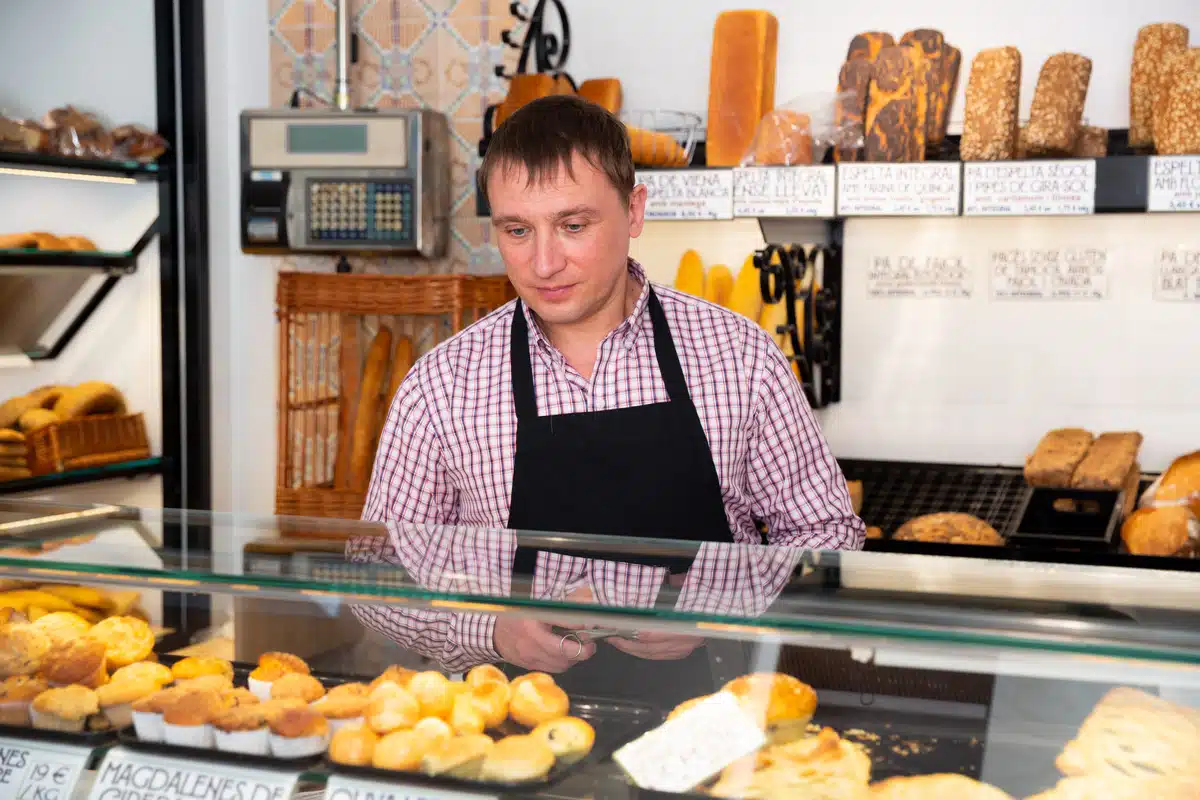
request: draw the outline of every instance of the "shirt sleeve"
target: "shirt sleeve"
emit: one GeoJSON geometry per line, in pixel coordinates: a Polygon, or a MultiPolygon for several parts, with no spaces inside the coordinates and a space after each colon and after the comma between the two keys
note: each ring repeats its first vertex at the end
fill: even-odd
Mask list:
{"type": "Polygon", "coordinates": [[[753,514],[767,524],[769,544],[814,549],[861,549],[865,541],[865,524],[853,511],[844,475],[830,450],[790,363],[777,347],[766,346],[758,379],[754,381],[757,391],[753,404],[747,475],[747,490],[753,514]]]}

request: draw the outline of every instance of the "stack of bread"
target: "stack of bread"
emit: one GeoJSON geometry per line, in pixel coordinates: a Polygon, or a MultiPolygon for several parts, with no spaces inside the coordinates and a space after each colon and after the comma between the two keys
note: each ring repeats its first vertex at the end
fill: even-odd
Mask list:
{"type": "Polygon", "coordinates": [[[0,481],[31,477],[27,437],[52,424],[92,415],[125,414],[127,409],[125,398],[115,386],[99,381],[88,381],[75,386],[45,386],[37,388],[24,395],[13,397],[0,404],[0,481]]]}
{"type": "Polygon", "coordinates": [[[1136,555],[1187,557],[1200,557],[1200,450],[1177,458],[1160,477],[1153,482],[1140,499],[1140,507],[1125,520],[1121,532],[1122,539],[1129,552],[1136,555]]]}
{"type": "Polygon", "coordinates": [[[1138,432],[1112,432],[1094,436],[1089,431],[1077,428],[1066,428],[1049,431],[1041,440],[1034,451],[1026,460],[1024,472],[1027,483],[1033,487],[1126,491],[1135,496],[1140,468],[1137,460],[1143,437],[1138,432]]]}
{"type": "Polygon", "coordinates": [[[18,480],[31,477],[28,460],[28,447],[25,436],[22,432],[10,429],[0,429],[0,482],[5,481],[18,480]]]}

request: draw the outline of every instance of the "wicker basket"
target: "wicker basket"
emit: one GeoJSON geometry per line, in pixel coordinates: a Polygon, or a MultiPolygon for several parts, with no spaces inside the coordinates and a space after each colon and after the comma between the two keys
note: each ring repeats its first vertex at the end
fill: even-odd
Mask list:
{"type": "Polygon", "coordinates": [[[341,432],[352,430],[358,401],[363,357],[373,336],[385,325],[397,336],[409,336],[418,356],[516,296],[506,277],[358,275],[290,272],[280,274],[277,296],[280,345],[277,483],[275,510],[278,515],[359,519],[363,508],[367,485],[350,486],[344,468],[349,443],[341,432]]]}
{"type": "Polygon", "coordinates": [[[127,462],[151,457],[144,416],[139,413],[128,415],[104,415],[88,416],[51,424],[28,435],[29,465],[33,475],[42,475],[127,462]]]}

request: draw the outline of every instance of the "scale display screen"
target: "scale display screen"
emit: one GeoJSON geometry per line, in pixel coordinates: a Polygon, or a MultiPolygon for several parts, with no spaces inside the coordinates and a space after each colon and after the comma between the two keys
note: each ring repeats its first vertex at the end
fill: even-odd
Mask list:
{"type": "Polygon", "coordinates": [[[366,154],[368,150],[367,124],[292,124],[287,126],[287,152],[295,154],[366,154]]]}

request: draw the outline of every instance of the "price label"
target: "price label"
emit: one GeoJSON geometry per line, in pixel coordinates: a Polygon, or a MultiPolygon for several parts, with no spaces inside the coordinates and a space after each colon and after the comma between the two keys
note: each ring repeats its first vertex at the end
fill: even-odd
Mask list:
{"type": "Polygon", "coordinates": [[[1200,249],[1177,248],[1179,249],[1165,249],[1159,252],[1156,265],[1154,295],[1156,300],[1165,301],[1200,302],[1200,249]]]}
{"type": "Polygon", "coordinates": [[[906,164],[841,164],[838,168],[837,206],[839,215],[848,216],[954,216],[959,214],[962,176],[961,167],[958,163],[931,162],[906,164]]]}
{"type": "Polygon", "coordinates": [[[868,270],[868,295],[877,298],[949,298],[966,299],[972,297],[973,279],[971,271],[964,258],[954,256],[880,255],[872,258],[868,270]]]}
{"type": "Polygon", "coordinates": [[[1150,158],[1149,175],[1148,210],[1152,212],[1200,212],[1200,156],[1156,156],[1150,158]]]}
{"type": "Polygon", "coordinates": [[[648,198],[645,217],[649,220],[727,220],[733,218],[733,170],[725,169],[647,171],[637,173],[637,182],[647,185],[648,198]]]}
{"type": "Polygon", "coordinates": [[[77,783],[91,754],[91,748],[0,738],[0,797],[16,800],[71,800],[77,783]]]}
{"type": "Polygon", "coordinates": [[[992,300],[1104,300],[1108,295],[1107,268],[1107,251],[1100,249],[1082,248],[1020,249],[993,251],[990,256],[990,283],[992,300]]]}
{"type": "Polygon", "coordinates": [[[1064,160],[1066,161],[981,162],[967,163],[964,168],[964,216],[982,216],[1088,215],[1095,212],[1096,166],[1095,160],[1064,160]]]}
{"type": "Polygon", "coordinates": [[[742,168],[734,170],[734,188],[733,211],[735,217],[794,217],[827,218],[835,216],[836,167],[829,165],[815,166],[742,168]]]}
{"type": "Polygon", "coordinates": [[[765,734],[741,708],[736,698],[727,692],[720,692],[619,749],[612,757],[640,788],[665,792],[686,792],[715,775],[735,761],[761,748],[766,742],[765,734]]]}
{"type": "Polygon", "coordinates": [[[224,763],[175,758],[132,751],[122,748],[113,748],[97,771],[88,800],[196,800],[200,798],[237,798],[241,800],[289,800],[298,781],[298,773],[259,768],[247,768],[224,763]]]}
{"type": "Polygon", "coordinates": [[[325,800],[499,800],[499,795],[487,794],[465,793],[438,788],[406,787],[399,783],[365,780],[348,777],[337,773],[329,775],[324,796],[325,800]]]}

